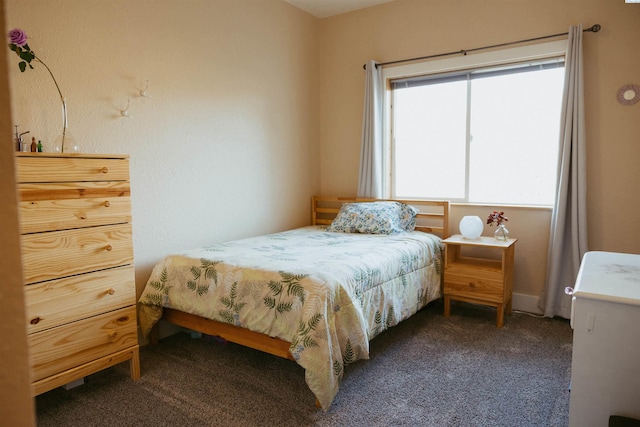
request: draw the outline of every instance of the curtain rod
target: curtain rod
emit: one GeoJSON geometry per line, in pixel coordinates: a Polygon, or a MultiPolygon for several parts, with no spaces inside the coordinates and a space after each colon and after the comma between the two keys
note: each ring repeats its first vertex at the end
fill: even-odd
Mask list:
{"type": "MultiPolygon", "coordinates": [[[[561,33],[550,35],[527,39],[493,45],[464,50],[456,51],[432,55],[400,60],[378,63],[375,64],[376,67],[394,64],[419,60],[428,59],[459,54],[466,55],[470,52],[481,50],[489,49],[517,44],[534,41],[551,38],[568,35],[570,33],[566,32],[565,33],[561,33]]],[[[584,29],[583,32],[599,32],[601,29],[601,25],[596,24],[591,27],[584,29]]],[[[366,64],[364,64],[362,68],[366,70],[366,64]]]]}

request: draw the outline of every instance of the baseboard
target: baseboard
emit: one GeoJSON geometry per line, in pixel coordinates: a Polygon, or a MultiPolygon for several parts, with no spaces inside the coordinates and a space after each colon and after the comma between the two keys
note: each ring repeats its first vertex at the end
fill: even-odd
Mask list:
{"type": "Polygon", "coordinates": [[[513,293],[512,298],[512,310],[522,311],[530,313],[539,314],[543,314],[541,310],[538,307],[539,297],[533,295],[513,293]]]}

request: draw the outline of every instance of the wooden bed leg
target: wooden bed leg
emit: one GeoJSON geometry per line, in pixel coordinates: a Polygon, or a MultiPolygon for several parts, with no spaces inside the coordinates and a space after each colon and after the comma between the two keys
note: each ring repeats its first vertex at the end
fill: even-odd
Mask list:
{"type": "Polygon", "coordinates": [[[449,318],[450,314],[450,297],[446,295],[444,297],[444,319],[449,318]]]}
{"type": "Polygon", "coordinates": [[[155,345],[159,344],[159,327],[157,323],[152,327],[150,334],[149,340],[150,344],[155,345]]]}
{"type": "Polygon", "coordinates": [[[322,407],[318,399],[316,398],[315,402],[315,406],[318,408],[322,409],[322,407]]]}
{"type": "Polygon", "coordinates": [[[497,317],[496,324],[497,328],[502,328],[504,324],[504,305],[498,302],[497,307],[497,317]]]}

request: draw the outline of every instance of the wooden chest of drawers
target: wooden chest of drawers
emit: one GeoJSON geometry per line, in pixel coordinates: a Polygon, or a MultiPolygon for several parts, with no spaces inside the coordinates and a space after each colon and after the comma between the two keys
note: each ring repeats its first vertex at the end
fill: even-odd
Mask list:
{"type": "Polygon", "coordinates": [[[116,155],[17,153],[16,158],[22,255],[32,379],[32,394],[37,395],[118,363],[129,361],[131,377],[136,381],[140,376],[132,239],[128,156],[116,155]]]}

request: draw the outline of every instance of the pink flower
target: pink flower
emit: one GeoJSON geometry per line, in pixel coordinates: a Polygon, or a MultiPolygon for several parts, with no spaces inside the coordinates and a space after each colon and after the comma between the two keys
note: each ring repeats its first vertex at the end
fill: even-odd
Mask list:
{"type": "Polygon", "coordinates": [[[9,34],[10,43],[14,44],[17,46],[23,47],[27,42],[27,36],[26,34],[23,30],[16,28],[9,31],[8,36],[9,34]]]}
{"type": "Polygon", "coordinates": [[[487,221],[488,226],[492,226],[494,222],[499,226],[503,222],[507,222],[508,218],[505,216],[503,211],[499,212],[494,210],[493,212],[489,214],[487,221]]]}

